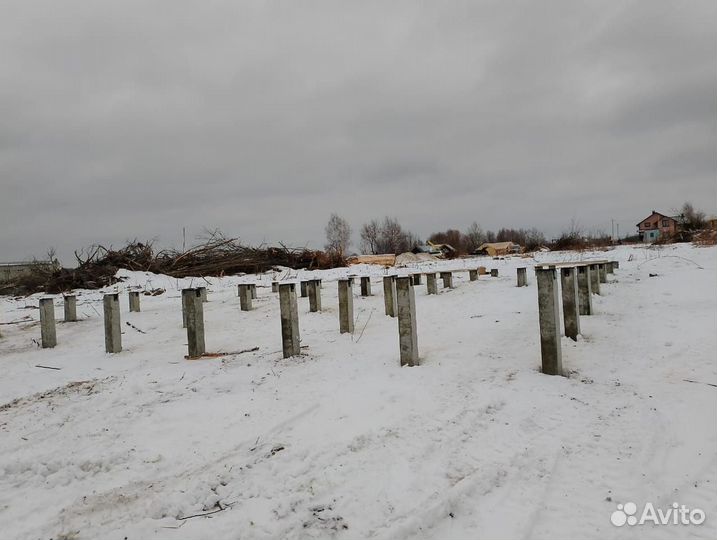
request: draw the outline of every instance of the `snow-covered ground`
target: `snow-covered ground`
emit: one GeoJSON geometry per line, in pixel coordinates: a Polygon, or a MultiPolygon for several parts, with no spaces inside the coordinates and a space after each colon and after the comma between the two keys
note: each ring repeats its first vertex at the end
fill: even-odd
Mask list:
{"type": "MultiPolygon", "coordinates": [[[[484,258],[419,265],[424,270],[482,265],[499,268],[500,277],[470,282],[465,271],[454,276],[456,288],[427,297],[425,283],[415,289],[421,367],[399,367],[397,322],[384,315],[380,267],[351,267],[350,272],[373,274],[374,297],[354,299],[356,333],[339,335],[336,279],[348,269],[310,273],[324,280],[322,313],[308,313],[308,299],[298,299],[303,356],[282,359],[277,295],[271,293],[272,274],[208,279],[209,302],[204,305],[207,351],[259,350],[204,360],[187,360],[179,289],[193,280],[123,272],[130,279],[118,286],[123,293],[131,284],[168,289],[161,297],[142,296],[142,313],[128,313],[126,293],[122,295],[123,353],[104,354],[101,291],[79,291],[77,323],[57,323],[58,347],[39,349],[38,297],[0,299],[0,322],[7,323],[29,316],[36,322],[0,325],[0,512],[2,538],[147,539],[246,538],[714,538],[717,534],[717,386],[717,298],[717,249],[675,245],[662,248],[626,247],[581,257],[619,259],[620,267],[594,300],[596,315],[581,318],[583,337],[576,343],[563,337],[563,363],[569,378],[541,375],[535,280],[529,269],[529,288],[515,288],[515,268],[536,261],[517,258],[495,261],[484,258]],[[617,504],[629,501],[669,508],[674,501],[707,512],[704,525],[614,527],[609,519],[617,504]],[[259,285],[254,312],[240,312],[236,284],[256,279],[259,285]]],[[[575,254],[543,253],[539,261],[567,261],[575,254]]],[[[56,317],[62,319],[62,301],[56,298],[56,317]]]]}

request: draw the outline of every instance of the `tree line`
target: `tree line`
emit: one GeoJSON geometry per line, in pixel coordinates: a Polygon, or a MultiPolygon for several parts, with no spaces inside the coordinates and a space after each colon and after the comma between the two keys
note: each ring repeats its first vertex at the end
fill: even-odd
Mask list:
{"type": "Polygon", "coordinates": [[[495,232],[491,230],[483,231],[477,222],[473,222],[464,233],[455,229],[449,229],[443,232],[432,233],[429,237],[429,242],[449,244],[456,250],[459,255],[472,253],[484,243],[503,242],[512,242],[520,245],[528,251],[533,251],[546,243],[546,239],[542,232],[535,228],[526,229],[502,228],[495,232]]]}
{"type": "MultiPolygon", "coordinates": [[[[555,239],[549,242],[538,228],[501,228],[497,232],[482,229],[477,222],[473,222],[465,231],[450,229],[430,234],[427,240],[435,244],[450,244],[455,250],[457,256],[474,253],[482,244],[496,242],[513,242],[523,247],[525,251],[533,251],[548,244],[552,249],[577,249],[611,244],[613,240],[607,233],[601,232],[587,233],[573,220],[570,226],[555,239]]],[[[417,234],[404,228],[396,218],[387,216],[382,219],[373,219],[362,225],[359,231],[359,252],[366,254],[398,254],[410,251],[416,247],[425,243],[417,234]]],[[[342,258],[348,254],[353,232],[348,222],[337,214],[333,212],[326,227],[326,250],[329,254],[342,258]]],[[[675,213],[680,226],[680,234],[675,240],[690,239],[692,231],[698,231],[707,227],[707,220],[704,212],[698,210],[690,203],[686,202],[675,213]]],[[[628,241],[634,237],[625,237],[628,241]]]]}
{"type": "MultiPolygon", "coordinates": [[[[489,230],[485,231],[474,221],[464,232],[454,229],[432,233],[427,240],[435,244],[450,244],[456,251],[456,255],[471,254],[484,243],[509,241],[519,244],[528,250],[535,250],[546,242],[544,235],[537,228],[525,229],[501,228],[496,232],[489,230]]],[[[407,252],[425,243],[418,235],[404,228],[396,218],[386,216],[382,220],[373,219],[361,226],[359,233],[360,242],[358,247],[363,254],[398,254],[407,252]]],[[[326,237],[325,248],[327,252],[342,256],[348,255],[353,231],[348,222],[334,212],[330,217],[325,229],[326,237]]]]}

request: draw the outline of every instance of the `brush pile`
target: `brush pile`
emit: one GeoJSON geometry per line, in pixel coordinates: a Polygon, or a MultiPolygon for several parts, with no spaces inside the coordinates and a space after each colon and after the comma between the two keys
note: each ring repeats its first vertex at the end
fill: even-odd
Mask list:
{"type": "Polygon", "coordinates": [[[291,248],[281,245],[277,247],[251,247],[240,244],[237,239],[228,239],[218,235],[213,235],[206,243],[183,251],[165,250],[155,252],[151,242],[143,243],[136,240],[117,250],[99,245],[74,253],[78,263],[76,268],[64,268],[38,267],[7,282],[0,284],[0,294],[25,295],[38,292],[59,293],[79,288],[96,289],[110,285],[117,281],[115,274],[120,269],[151,272],[179,278],[186,277],[219,276],[243,273],[259,273],[278,267],[287,267],[297,269],[323,269],[345,266],[345,260],[319,251],[291,248]]]}
{"type": "Polygon", "coordinates": [[[692,241],[694,245],[701,246],[712,246],[717,244],[717,230],[713,229],[705,229],[695,233],[692,237],[692,241]]]}

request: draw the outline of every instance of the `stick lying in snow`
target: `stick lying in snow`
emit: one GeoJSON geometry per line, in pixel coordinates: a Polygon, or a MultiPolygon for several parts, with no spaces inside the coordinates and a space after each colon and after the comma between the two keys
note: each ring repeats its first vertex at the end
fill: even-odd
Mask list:
{"type": "Polygon", "coordinates": [[[717,384],[699,381],[692,380],[688,379],[683,379],[683,381],[693,383],[709,385],[709,386],[716,387],[717,389],[717,384]]]}
{"type": "MultiPolygon", "coordinates": [[[[371,319],[374,309],[372,309],[368,316],[367,320],[355,342],[356,343],[358,343],[363,335],[366,328],[371,319]]],[[[352,340],[353,338],[353,333],[352,335],[352,340]]]]}
{"type": "Polygon", "coordinates": [[[60,370],[63,368],[50,366],[39,365],[35,365],[36,368],[41,368],[55,370],[60,370]]]}
{"type": "Polygon", "coordinates": [[[204,358],[215,358],[234,355],[237,355],[249,352],[254,352],[259,350],[258,346],[240,351],[224,352],[208,353],[203,353],[200,357],[196,358],[191,358],[185,354],[184,359],[196,360],[204,358]]]}
{"type": "Polygon", "coordinates": [[[206,516],[220,512],[232,507],[231,503],[221,507],[221,504],[217,504],[218,508],[214,509],[214,510],[202,513],[192,515],[183,517],[176,518],[181,521],[197,517],[201,517],[206,516]]]}
{"type": "Polygon", "coordinates": [[[130,327],[143,334],[146,334],[146,332],[142,330],[130,323],[131,322],[126,321],[126,325],[130,327]]]}
{"type": "Polygon", "coordinates": [[[29,315],[18,320],[13,321],[9,322],[4,322],[0,323],[0,325],[9,325],[25,323],[30,322],[34,322],[34,321],[29,315]]]}

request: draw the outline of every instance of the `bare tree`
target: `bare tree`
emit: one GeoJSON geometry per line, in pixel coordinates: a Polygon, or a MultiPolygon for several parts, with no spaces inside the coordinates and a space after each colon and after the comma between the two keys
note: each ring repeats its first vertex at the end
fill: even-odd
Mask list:
{"type": "Polygon", "coordinates": [[[523,246],[526,251],[534,251],[544,245],[546,241],[544,234],[536,228],[532,228],[524,232],[524,242],[523,246]]]}
{"type": "Polygon", "coordinates": [[[383,221],[373,220],[363,225],[361,229],[361,250],[372,254],[387,253],[399,254],[408,251],[421,242],[418,236],[410,232],[403,229],[396,218],[385,217],[383,221]]]}
{"type": "Polygon", "coordinates": [[[58,265],[59,267],[59,262],[57,258],[56,251],[57,250],[53,247],[49,247],[47,251],[46,256],[46,260],[52,264],[53,265],[58,265]]]}
{"type": "Polygon", "coordinates": [[[695,209],[690,202],[685,202],[680,210],[680,213],[678,219],[683,230],[688,232],[702,229],[706,227],[705,213],[695,209]]]}
{"type": "Polygon", "coordinates": [[[375,219],[367,223],[363,224],[360,234],[361,240],[361,249],[363,253],[375,254],[379,253],[378,249],[379,243],[379,239],[381,232],[379,222],[375,219]]]}
{"type": "Polygon", "coordinates": [[[440,232],[434,233],[429,237],[429,241],[439,244],[447,244],[453,247],[459,255],[460,254],[464,253],[463,240],[463,235],[457,229],[449,229],[444,232],[440,232]]]}
{"type": "Polygon", "coordinates": [[[409,231],[405,231],[404,234],[405,249],[402,251],[411,251],[415,247],[423,243],[419,236],[409,231]]]}
{"type": "Polygon", "coordinates": [[[352,231],[347,221],[336,213],[332,213],[325,229],[327,243],[326,241],[325,249],[329,252],[343,257],[347,252],[351,242],[351,237],[352,231]]]}
{"type": "Polygon", "coordinates": [[[382,253],[395,253],[397,254],[403,252],[406,242],[403,230],[399,222],[394,218],[385,217],[381,228],[380,245],[382,253]]]}
{"type": "Polygon", "coordinates": [[[479,225],[474,221],[465,232],[463,242],[465,249],[467,253],[472,253],[481,245],[485,242],[485,236],[479,225]]]}

